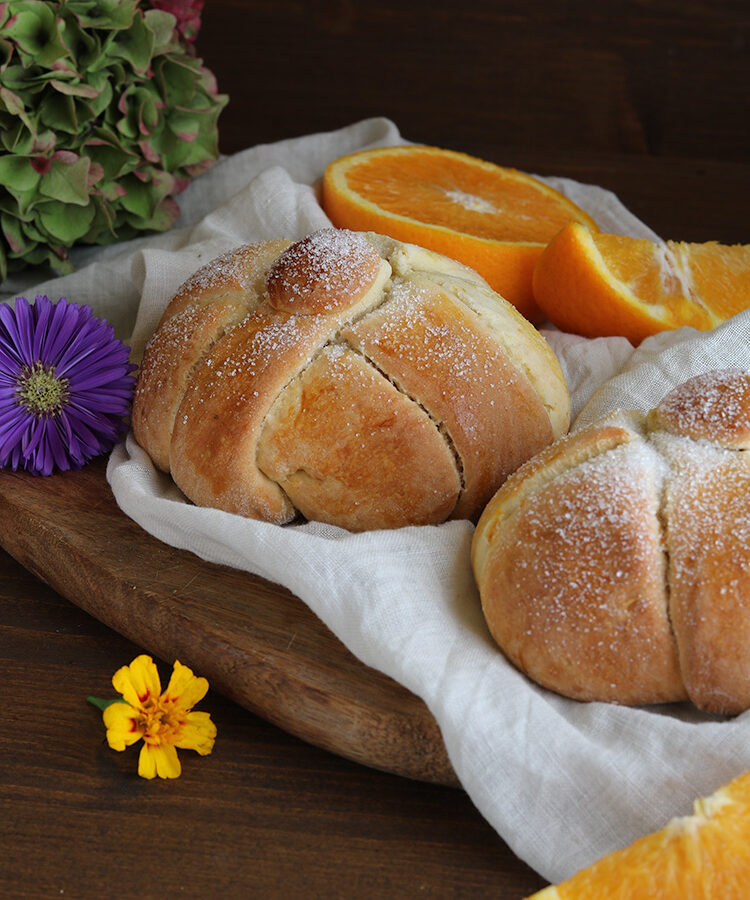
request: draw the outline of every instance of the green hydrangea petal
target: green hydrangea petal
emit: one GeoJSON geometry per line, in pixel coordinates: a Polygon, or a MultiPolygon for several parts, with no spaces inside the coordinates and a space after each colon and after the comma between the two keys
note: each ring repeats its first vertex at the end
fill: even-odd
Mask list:
{"type": "Polygon", "coordinates": [[[42,175],[39,186],[39,192],[46,198],[57,200],[64,204],[72,204],[83,206],[89,203],[89,171],[91,162],[88,156],[71,161],[67,159],[53,158],[49,171],[42,175]]]}
{"type": "Polygon", "coordinates": [[[28,190],[19,190],[16,186],[8,187],[8,192],[13,196],[17,209],[17,215],[20,220],[25,220],[32,215],[34,208],[41,198],[36,186],[28,190]]]}
{"type": "Polygon", "coordinates": [[[67,5],[83,28],[96,28],[115,31],[129,27],[133,20],[136,10],[136,0],[97,0],[97,2],[78,2],[74,0],[67,5]]]}
{"type": "Polygon", "coordinates": [[[61,38],[60,29],[60,21],[57,17],[53,8],[42,0],[16,0],[11,9],[12,17],[4,26],[4,35],[13,39],[19,48],[24,63],[29,65],[34,63],[45,67],[50,66],[57,60],[67,55],[67,50],[61,38]]]}
{"type": "Polygon", "coordinates": [[[176,111],[168,115],[167,120],[170,128],[177,136],[182,141],[192,142],[198,137],[200,130],[200,124],[199,117],[189,112],[176,111]]]}
{"type": "Polygon", "coordinates": [[[183,36],[184,28],[175,15],[150,7],[150,0],[0,0],[0,213],[6,220],[0,235],[0,279],[28,265],[49,264],[57,271],[70,268],[68,250],[76,243],[108,243],[133,237],[145,230],[164,230],[172,226],[179,210],[174,197],[192,177],[208,168],[218,157],[218,117],[228,98],[219,94],[215,80],[183,36]]]}
{"type": "Polygon", "coordinates": [[[83,97],[89,99],[96,99],[103,88],[96,88],[92,83],[70,82],[65,82],[58,79],[54,79],[50,81],[50,86],[62,94],[75,97],[83,97]]]}
{"type": "Polygon", "coordinates": [[[147,26],[152,33],[154,38],[153,51],[154,56],[179,48],[179,43],[175,29],[176,21],[172,14],[162,10],[150,9],[144,12],[144,19],[147,26]]]}
{"type": "Polygon", "coordinates": [[[35,133],[35,129],[32,122],[25,109],[23,100],[11,90],[0,84],[0,116],[4,113],[11,117],[17,117],[31,133],[35,133]]]}
{"type": "Polygon", "coordinates": [[[104,174],[104,180],[113,181],[125,174],[133,171],[139,163],[139,155],[131,150],[127,150],[118,144],[103,141],[97,144],[91,143],[87,144],[86,149],[91,159],[102,167],[104,174]]]}
{"type": "Polygon", "coordinates": [[[95,211],[94,205],[79,206],[57,203],[45,203],[38,206],[38,215],[40,224],[52,237],[61,241],[65,246],[69,246],[86,234],[94,217],[95,211]]]}
{"type": "Polygon", "coordinates": [[[45,126],[57,132],[64,132],[71,135],[78,134],[79,126],[75,104],[71,97],[55,92],[51,92],[46,94],[39,108],[39,120],[45,126]]]}
{"type": "Polygon", "coordinates": [[[154,34],[145,24],[142,14],[138,12],[129,28],[118,32],[108,46],[108,52],[111,56],[121,58],[127,61],[137,73],[145,73],[148,69],[152,56],[154,44],[154,34]]]}
{"type": "Polygon", "coordinates": [[[64,62],[70,65],[74,65],[79,73],[84,73],[88,70],[91,63],[101,55],[101,41],[96,31],[82,28],[76,18],[71,11],[69,5],[61,10],[65,26],[62,37],[68,51],[68,56],[64,62]]]}
{"type": "Polygon", "coordinates": [[[25,236],[19,220],[4,213],[0,215],[0,225],[3,236],[11,254],[20,255],[31,248],[25,236]]]}
{"type": "Polygon", "coordinates": [[[123,208],[143,221],[148,220],[152,215],[158,201],[149,184],[143,182],[133,175],[122,178],[122,186],[127,190],[121,201],[123,208]]]}
{"type": "Polygon", "coordinates": [[[112,83],[110,78],[106,72],[102,71],[88,73],[88,82],[97,92],[95,97],[91,99],[90,106],[93,118],[97,118],[111,105],[114,94],[112,83]]]}
{"type": "MultiPolygon", "coordinates": [[[[10,41],[6,39],[0,34],[0,72],[8,66],[13,55],[13,45],[10,41]]],[[[5,4],[0,4],[0,23],[2,20],[2,9],[5,4]]]]}
{"type": "Polygon", "coordinates": [[[151,230],[162,232],[170,229],[174,224],[179,215],[179,206],[173,198],[170,196],[164,198],[156,208],[147,226],[151,230]]]}
{"type": "Polygon", "coordinates": [[[6,155],[0,157],[0,183],[11,191],[24,191],[35,190],[40,180],[40,176],[32,166],[29,158],[6,155]]]}

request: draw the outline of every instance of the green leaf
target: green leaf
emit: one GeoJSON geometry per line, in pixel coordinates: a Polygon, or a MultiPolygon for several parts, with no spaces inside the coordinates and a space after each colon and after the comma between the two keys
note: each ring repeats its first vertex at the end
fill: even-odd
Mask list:
{"type": "Polygon", "coordinates": [[[125,703],[127,702],[121,697],[108,700],[104,700],[100,698],[92,696],[87,696],[86,701],[103,711],[109,706],[116,702],[125,703]]]}

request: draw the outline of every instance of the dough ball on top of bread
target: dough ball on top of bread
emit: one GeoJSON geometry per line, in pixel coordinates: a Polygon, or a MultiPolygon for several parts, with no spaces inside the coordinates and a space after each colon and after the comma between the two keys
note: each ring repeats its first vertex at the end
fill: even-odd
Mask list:
{"type": "Polygon", "coordinates": [[[176,292],[145,352],[134,401],[133,426],[137,441],[193,502],[281,525],[302,516],[356,531],[438,523],[450,518],[476,518],[506,476],[568,429],[570,400],[559,364],[543,337],[476,273],[447,257],[375,234],[325,228],[297,242],[271,241],[236,249],[200,269],[176,292]]]}
{"type": "Polygon", "coordinates": [[[552,444],[511,476],[488,504],[476,528],[471,557],[486,620],[493,637],[511,662],[544,687],[573,698],[635,705],[690,700],[703,711],[735,715],[750,707],[750,372],[724,371],[697,376],[674,388],[649,415],[621,410],[552,444]]]}

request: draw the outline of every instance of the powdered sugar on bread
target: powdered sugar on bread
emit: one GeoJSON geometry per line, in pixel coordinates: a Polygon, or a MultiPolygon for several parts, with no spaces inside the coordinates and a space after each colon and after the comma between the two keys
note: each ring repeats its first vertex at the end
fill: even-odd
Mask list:
{"type": "Polygon", "coordinates": [[[487,622],[495,639],[511,660],[541,684],[567,696],[632,704],[667,702],[689,697],[700,709],[733,714],[750,707],[750,454],[736,447],[750,411],[750,373],[713,372],[675,388],[647,418],[633,412],[617,412],[584,430],[558,441],[520,468],[495,495],[478,523],[473,546],[473,562],[487,622]]]}

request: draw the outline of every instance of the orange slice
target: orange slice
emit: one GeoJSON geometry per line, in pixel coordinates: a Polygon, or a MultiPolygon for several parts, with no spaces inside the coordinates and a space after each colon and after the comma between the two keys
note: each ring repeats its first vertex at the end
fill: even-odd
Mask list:
{"type": "Polygon", "coordinates": [[[476,270],[500,294],[515,305],[524,316],[536,322],[542,317],[533,300],[532,277],[534,266],[544,246],[569,221],[583,222],[597,230],[594,220],[564,196],[533,177],[458,152],[425,146],[409,145],[363,151],[340,158],[327,166],[322,185],[323,209],[336,227],[362,231],[374,231],[445,254],[476,270]]]}
{"type": "Polygon", "coordinates": [[[704,330],[713,328],[750,305],[750,245],[725,245],[714,242],[703,243],[655,242],[648,240],[590,231],[578,223],[562,228],[540,256],[533,277],[534,298],[550,320],[563,330],[591,337],[621,335],[636,344],[651,334],[685,325],[704,330]]]}
{"type": "Polygon", "coordinates": [[[726,785],[707,798],[695,801],[693,815],[673,819],[660,831],[644,836],[625,849],[610,854],[561,884],[543,889],[526,900],[596,900],[611,898],[618,900],[686,900],[744,900],[750,895],[750,771],[726,785]]]}

